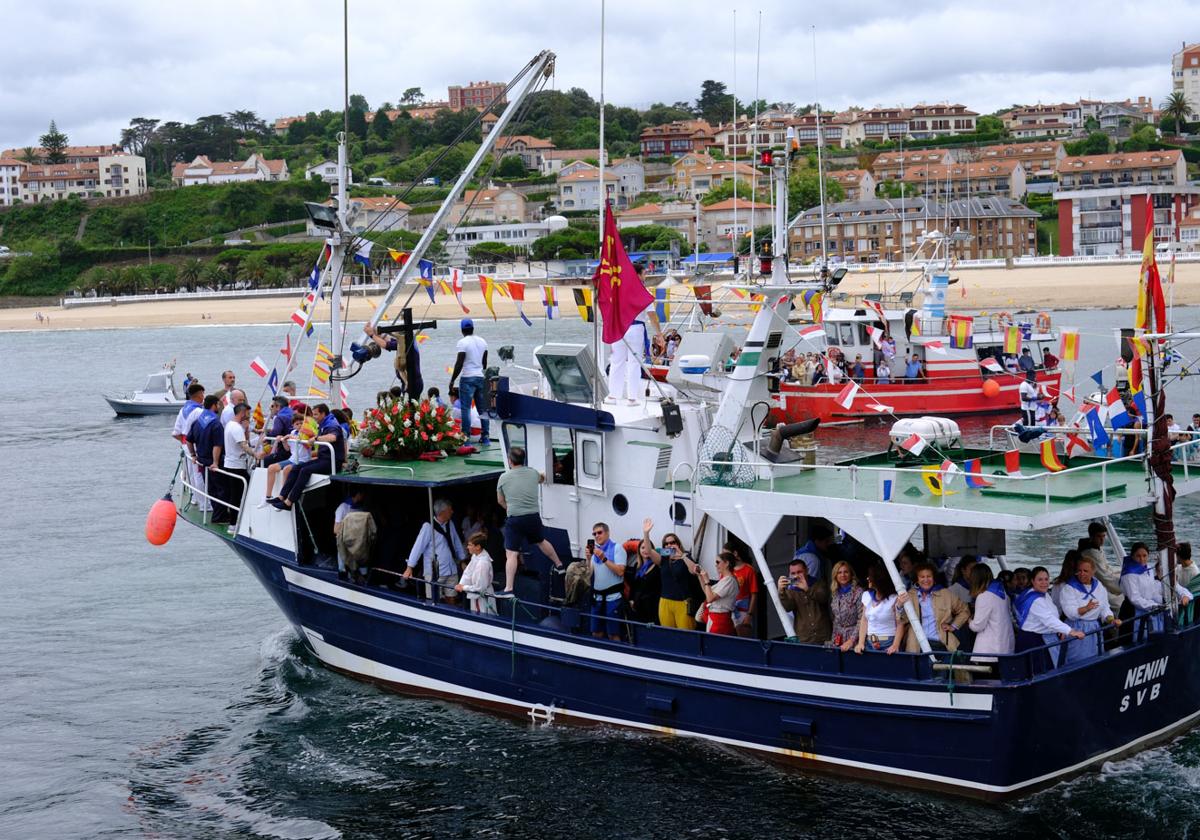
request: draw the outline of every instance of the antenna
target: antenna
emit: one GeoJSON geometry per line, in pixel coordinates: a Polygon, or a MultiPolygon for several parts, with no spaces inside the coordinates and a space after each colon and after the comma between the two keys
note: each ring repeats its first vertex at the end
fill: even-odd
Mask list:
{"type": "Polygon", "coordinates": [[[823,165],[823,134],[821,126],[821,110],[819,102],[818,70],[816,46],[815,24],[811,27],[812,35],[814,84],[816,124],[816,139],[818,162],[818,178],[822,242],[822,270],[828,270],[828,247],[826,209],[826,202],[823,165]]]}
{"type": "Polygon", "coordinates": [[[737,165],[737,131],[738,113],[736,92],[737,88],[737,36],[736,9],[734,9],[732,18],[733,24],[733,82],[731,94],[732,102],[732,122],[731,131],[733,139],[731,174],[733,181],[733,207],[731,237],[731,244],[733,252],[734,278],[736,281],[738,261],[738,236],[737,213],[738,190],[737,165]]]}
{"type": "MultiPolygon", "coordinates": [[[[599,224],[597,234],[598,260],[603,258],[603,242],[607,204],[607,196],[604,183],[605,163],[605,93],[604,89],[605,25],[606,1],[601,0],[600,53],[599,150],[599,182],[598,186],[599,204],[599,224]]],[[[598,285],[593,291],[592,299],[593,333],[593,348],[598,372],[604,370],[600,337],[599,290],[598,285]]],[[[600,379],[598,374],[593,380],[593,408],[599,409],[601,400],[600,393],[600,379]]]]}
{"type": "Polygon", "coordinates": [[[754,97],[754,118],[751,139],[751,164],[752,168],[751,181],[750,212],[750,231],[748,259],[753,261],[756,255],[755,244],[755,227],[757,196],[757,176],[759,120],[759,88],[761,52],[762,13],[759,9],[758,18],[754,97]]]}

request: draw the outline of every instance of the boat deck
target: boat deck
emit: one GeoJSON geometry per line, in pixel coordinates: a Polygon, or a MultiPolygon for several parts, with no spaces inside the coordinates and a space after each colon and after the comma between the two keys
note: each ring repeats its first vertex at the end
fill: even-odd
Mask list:
{"type": "Polygon", "coordinates": [[[344,471],[337,473],[336,480],[349,483],[389,484],[432,487],[476,482],[499,477],[505,469],[503,449],[499,442],[493,442],[487,447],[466,456],[452,456],[436,461],[376,459],[363,457],[358,454],[352,456],[358,463],[357,471],[344,471]]]}
{"type": "MultiPolygon", "coordinates": [[[[1078,516],[1081,509],[1096,505],[1114,511],[1149,505],[1151,488],[1143,462],[1135,459],[1113,460],[1089,457],[1073,458],[1064,472],[1051,473],[1041,464],[1039,455],[1022,453],[1020,475],[1007,475],[1004,452],[987,449],[968,449],[949,452],[960,468],[965,460],[980,458],[982,478],[991,486],[970,488],[962,472],[952,476],[942,494],[937,463],[899,462],[893,454],[881,453],[813,467],[798,465],[774,465],[772,475],[735,488],[721,478],[721,464],[713,464],[711,474],[700,477],[699,497],[728,487],[740,493],[757,491],[768,496],[761,503],[769,507],[787,503],[775,497],[803,496],[837,501],[884,502],[884,482],[893,481],[890,505],[922,508],[928,517],[933,510],[1010,517],[1007,527],[1036,528],[1050,524],[1052,519],[1078,516]]],[[[1176,491],[1182,495],[1200,490],[1200,465],[1174,464],[1176,491]]]]}

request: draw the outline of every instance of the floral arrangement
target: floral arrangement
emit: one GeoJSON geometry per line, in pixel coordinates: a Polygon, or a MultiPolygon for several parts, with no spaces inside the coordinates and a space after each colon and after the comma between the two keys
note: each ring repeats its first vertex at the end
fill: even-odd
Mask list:
{"type": "Polygon", "coordinates": [[[366,458],[416,459],[425,453],[454,451],[465,442],[458,423],[446,407],[432,404],[427,400],[416,402],[405,399],[388,398],[379,407],[366,410],[360,437],[361,441],[360,452],[366,458]]]}

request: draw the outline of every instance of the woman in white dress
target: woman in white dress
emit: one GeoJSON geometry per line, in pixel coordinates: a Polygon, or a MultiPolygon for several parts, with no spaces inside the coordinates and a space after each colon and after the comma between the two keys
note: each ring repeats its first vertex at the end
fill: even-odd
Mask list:
{"type": "Polygon", "coordinates": [[[1094,576],[1094,564],[1091,558],[1081,558],[1077,561],[1075,574],[1061,590],[1060,599],[1061,610],[1069,626],[1086,634],[1084,639],[1071,641],[1066,647],[1066,663],[1076,662],[1099,656],[1103,653],[1103,639],[1102,626],[1109,623],[1119,626],[1121,622],[1115,618],[1110,606],[1107,591],[1094,576]]]}
{"type": "Polygon", "coordinates": [[[1058,611],[1049,594],[1050,582],[1049,574],[1045,567],[1037,566],[1031,572],[1031,586],[1018,594],[1014,599],[1014,608],[1017,618],[1018,627],[1024,632],[1040,636],[1044,644],[1051,646],[1048,651],[1053,665],[1057,666],[1060,662],[1062,646],[1056,643],[1068,636],[1077,639],[1084,639],[1084,633],[1069,626],[1060,619],[1058,611]]]}
{"type": "Polygon", "coordinates": [[[475,531],[466,541],[470,560],[460,579],[459,583],[454,587],[456,591],[466,593],[469,607],[472,612],[488,615],[498,615],[494,597],[493,580],[494,567],[492,559],[486,549],[486,537],[481,531],[475,531]]]}
{"type": "MultiPolygon", "coordinates": [[[[1120,581],[1121,588],[1126,598],[1136,610],[1138,616],[1157,610],[1150,618],[1150,628],[1152,632],[1161,632],[1163,628],[1163,616],[1160,608],[1164,605],[1164,591],[1153,567],[1149,565],[1149,550],[1145,543],[1137,542],[1132,545],[1131,553],[1122,566],[1120,581]]],[[[1188,589],[1176,583],[1175,590],[1182,606],[1187,606],[1191,600],[1191,595],[1188,589]]]]}

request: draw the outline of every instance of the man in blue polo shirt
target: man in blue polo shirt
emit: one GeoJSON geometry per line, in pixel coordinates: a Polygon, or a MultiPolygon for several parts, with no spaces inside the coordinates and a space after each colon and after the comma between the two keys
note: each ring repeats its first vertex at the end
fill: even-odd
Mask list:
{"type": "Polygon", "coordinates": [[[313,456],[311,460],[297,466],[290,470],[279,497],[270,501],[271,505],[282,510],[291,510],[300,497],[308,483],[309,476],[316,474],[331,474],[341,467],[344,454],[344,437],[342,427],[332,415],[327,405],[322,403],[314,406],[314,417],[318,424],[318,431],[313,448],[313,456]],[[333,451],[333,461],[330,455],[331,447],[333,451]]]}
{"type": "Polygon", "coordinates": [[[623,591],[627,555],[623,547],[611,539],[608,524],[598,522],[592,529],[594,544],[591,558],[593,565],[592,598],[592,614],[591,625],[593,636],[597,638],[608,638],[613,641],[621,641],[619,617],[623,591]]]}
{"type": "Polygon", "coordinates": [[[202,409],[194,415],[186,436],[187,441],[195,457],[197,466],[197,485],[206,495],[198,498],[198,509],[205,513],[212,510],[210,496],[217,496],[217,474],[209,472],[214,462],[215,450],[223,445],[223,430],[216,411],[220,404],[220,398],[215,395],[209,395],[204,398],[202,409]]]}

